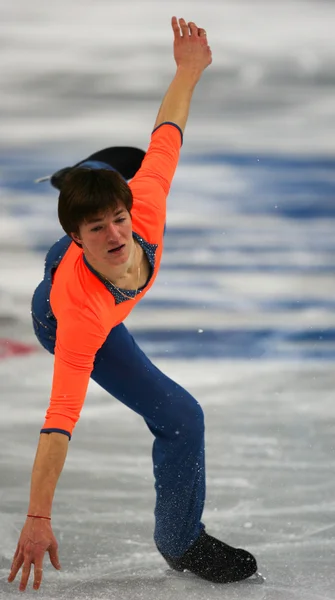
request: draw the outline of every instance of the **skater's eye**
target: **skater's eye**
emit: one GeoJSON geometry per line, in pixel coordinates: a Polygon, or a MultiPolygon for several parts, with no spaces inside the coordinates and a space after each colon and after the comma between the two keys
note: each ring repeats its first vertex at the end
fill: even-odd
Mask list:
{"type": "Polygon", "coordinates": [[[121,223],[125,221],[126,220],[123,216],[123,218],[118,218],[116,221],[117,223],[121,223]]]}
{"type": "Polygon", "coordinates": [[[92,232],[96,232],[102,229],[102,226],[98,225],[100,226],[97,226],[91,229],[92,232]]]}

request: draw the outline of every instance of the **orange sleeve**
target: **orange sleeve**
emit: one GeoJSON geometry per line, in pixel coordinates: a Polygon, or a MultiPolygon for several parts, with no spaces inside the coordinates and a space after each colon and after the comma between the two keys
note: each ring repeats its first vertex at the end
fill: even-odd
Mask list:
{"type": "Polygon", "coordinates": [[[137,210],[137,203],[142,199],[151,204],[157,209],[162,209],[165,211],[166,205],[166,201],[179,159],[182,140],[182,131],[178,126],[172,123],[163,123],[154,130],[151,137],[151,141],[145,157],[139,170],[129,184],[133,194],[134,201],[133,210],[137,210]]]}
{"type": "Polygon", "coordinates": [[[96,353],[107,337],[94,314],[88,308],[80,310],[77,306],[61,314],[58,320],[55,353],[52,389],[50,403],[41,432],[46,433],[56,431],[66,434],[70,437],[81,412],[94,362],[96,353]]]}

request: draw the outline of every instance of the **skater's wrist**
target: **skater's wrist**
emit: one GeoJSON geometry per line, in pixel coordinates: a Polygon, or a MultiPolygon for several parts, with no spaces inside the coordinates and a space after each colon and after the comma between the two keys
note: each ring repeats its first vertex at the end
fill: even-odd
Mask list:
{"type": "Polygon", "coordinates": [[[26,514],[27,518],[38,519],[42,519],[51,521],[51,517],[49,516],[36,515],[32,514],[26,514]]]}

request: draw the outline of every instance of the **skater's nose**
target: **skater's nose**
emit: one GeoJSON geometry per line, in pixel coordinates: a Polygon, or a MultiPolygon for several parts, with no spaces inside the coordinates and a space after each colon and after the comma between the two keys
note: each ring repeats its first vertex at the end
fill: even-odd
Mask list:
{"type": "Polygon", "coordinates": [[[119,242],[121,238],[121,234],[119,230],[118,224],[114,222],[112,220],[108,223],[107,228],[107,234],[108,242],[110,243],[114,243],[119,242]]]}

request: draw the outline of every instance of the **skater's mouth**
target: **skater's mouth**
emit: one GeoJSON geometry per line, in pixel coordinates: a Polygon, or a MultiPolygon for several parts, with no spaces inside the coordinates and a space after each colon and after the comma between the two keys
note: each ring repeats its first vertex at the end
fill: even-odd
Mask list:
{"type": "Polygon", "coordinates": [[[116,253],[121,251],[125,246],[125,244],[123,244],[115,248],[108,250],[108,253],[116,253]]]}

